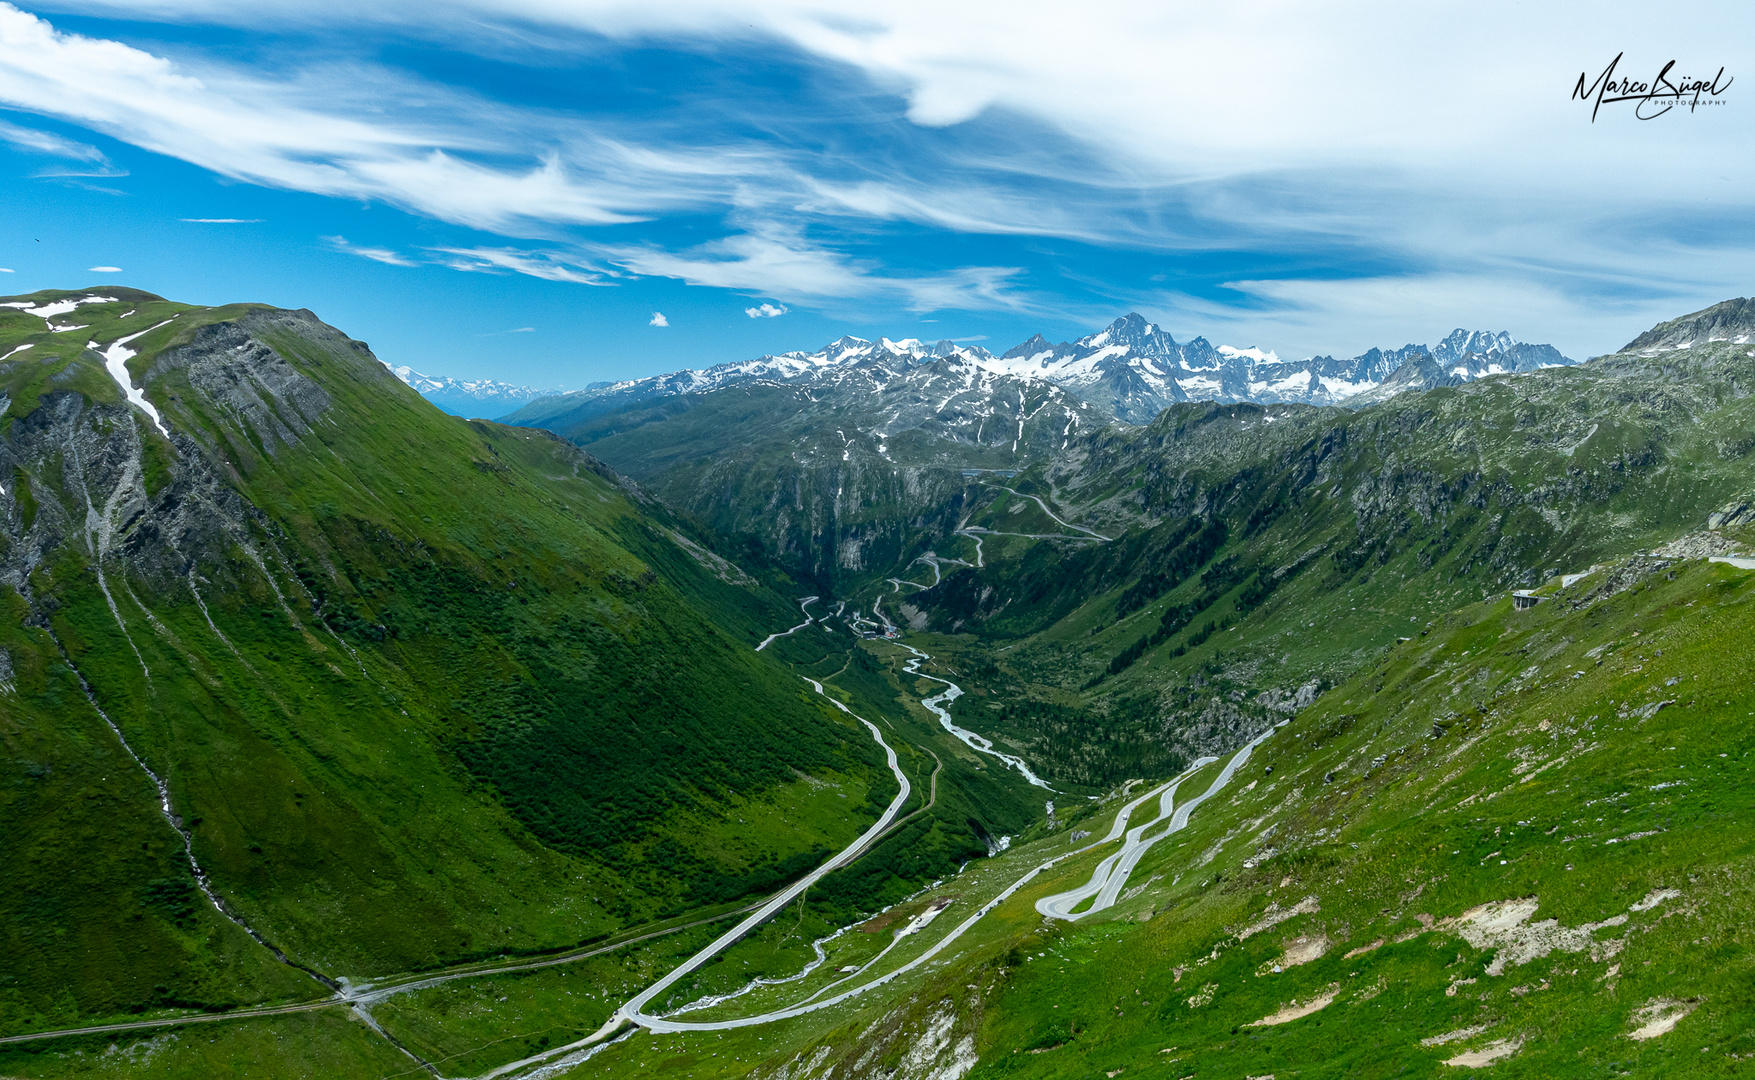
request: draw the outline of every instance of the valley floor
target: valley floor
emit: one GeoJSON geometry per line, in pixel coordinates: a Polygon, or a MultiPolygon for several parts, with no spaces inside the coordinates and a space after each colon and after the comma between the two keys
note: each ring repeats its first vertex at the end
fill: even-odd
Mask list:
{"type": "MultiPolygon", "coordinates": [[[[1528,612],[1504,598],[1455,613],[1255,741],[1158,783],[1130,784],[1070,808],[873,917],[831,927],[802,901],[832,871],[868,852],[911,802],[925,803],[883,730],[861,719],[887,753],[902,790],[858,841],[711,941],[712,928],[738,912],[707,913],[577,953],[382,982],[271,1013],[161,1018],[6,1044],[0,1066],[15,1076],[267,1075],[500,1077],[657,1075],[772,1078],[1132,1075],[1175,1077],[1456,1075],[1487,1066],[1500,1076],[1737,1075],[1755,1056],[1755,1006],[1745,925],[1755,897],[1748,792],[1755,714],[1755,573],[1697,558],[1577,579],[1528,612]]],[[[934,660],[915,647],[867,641],[895,677],[946,706],[950,672],[915,680],[934,660]]],[[[909,734],[1011,769],[1003,754],[946,731],[919,703],[909,734]]],[[[832,679],[810,681],[845,710],[832,679]]]]}

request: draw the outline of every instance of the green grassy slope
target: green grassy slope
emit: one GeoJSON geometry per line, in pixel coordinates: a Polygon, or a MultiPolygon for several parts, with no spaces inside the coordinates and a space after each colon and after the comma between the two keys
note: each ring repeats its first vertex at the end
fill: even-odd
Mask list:
{"type": "Polygon", "coordinates": [[[59,332],[21,311],[0,314],[0,354],[32,343],[0,366],[4,597],[10,606],[0,707],[4,834],[30,838],[0,868],[0,922],[15,944],[0,987],[0,1030],[15,1031],[98,1017],[314,995],[324,988],[272,958],[202,898],[150,782],[97,715],[100,707],[158,776],[218,897],[291,959],[329,976],[370,976],[514,950],[559,948],[662,913],[759,891],[852,838],[867,821],[848,809],[886,802],[895,787],[870,741],[751,644],[793,611],[787,600],[714,558],[684,524],[569,445],[544,433],[446,418],[394,378],[362,346],[304,314],[251,305],[195,310],[127,290],[108,291],[51,321],[85,328],[59,332]],[[122,395],[93,350],[144,330],[129,370],[173,431],[167,440],[122,395]]]}
{"type": "MultiPolygon", "coordinates": [[[[1082,882],[1101,851],[1063,865],[1005,903],[926,971],[839,1010],[743,1031],[637,1037],[594,1058],[589,1076],[684,1074],[702,1077],[972,1076],[1452,1076],[1484,1054],[1496,1076],[1737,1076],[1755,1045],[1747,923],[1755,896],[1749,791],[1755,699],[1743,675],[1755,664],[1755,573],[1693,558],[1617,564],[1522,612],[1503,599],[1454,611],[1325,695],[1266,741],[1225,792],[1142,860],[1117,906],[1073,924],[1042,920],[1033,901],[1082,882]]],[[[1120,800],[1020,838],[1020,851],[915,897],[902,918],[943,899],[962,913],[1048,855],[1066,850],[1066,833],[1106,825],[1120,800]]],[[[829,968],[868,957],[888,936],[854,933],[832,943],[829,968]]],[[[779,1004],[809,992],[789,987],[751,1001],[779,1004]]]]}
{"type": "Polygon", "coordinates": [[[1755,699],[1742,675],[1754,664],[1755,574],[1693,561],[1620,573],[1625,592],[1598,574],[1527,613],[1505,601],[1461,610],[1330,693],[1271,740],[1251,763],[1248,788],[1199,818],[1187,841],[1144,862],[1135,876],[1161,880],[1105,916],[1037,939],[1066,962],[1020,965],[988,1008],[986,1073],[1063,1076],[1068,1065],[1169,1074],[1167,1056],[1212,1077],[1295,1071],[1302,1076],[1440,1075],[1442,1060],[1500,1042],[1523,1046],[1494,1068],[1501,1075],[1729,1075],[1755,1046],[1746,924],[1751,900],[1748,785],[1755,699]],[[1643,1041],[1626,1037],[1649,1017],[1691,1012],[1672,1033],[1643,1041]],[[1250,1028],[1288,1003],[1333,1002],[1299,1020],[1250,1028]],[[1305,912],[1251,935],[1244,931],[1303,903],[1305,912]],[[1459,1031],[1470,1033],[1430,1046],[1421,1041],[1459,1031]]]}
{"type": "MultiPolygon", "coordinates": [[[[159,300],[77,310],[97,346],[177,314],[130,364],[178,434],[166,441],[131,411],[74,331],[0,330],[36,338],[52,371],[0,365],[1,578],[13,587],[0,677],[1,813],[33,839],[9,864],[0,915],[22,960],[0,971],[7,1030],[297,998],[323,991],[203,901],[152,789],[104,725],[95,702],[164,777],[194,851],[233,911],[299,961],[328,975],[379,975],[505,953],[550,950],[673,915],[675,933],[561,965],[460,980],[394,997],[372,1008],[384,1029],[452,1073],[481,1071],[578,1037],[725,925],[701,922],[843,845],[893,794],[861,731],[810,693],[800,673],[881,726],[917,792],[899,827],[850,867],[671,992],[669,1006],[793,975],[839,927],[826,962],[800,982],[757,988],[700,1016],[784,1005],[875,955],[903,922],[950,900],[947,916],[897,950],[918,950],[1118,806],[1123,780],[1169,774],[1200,751],[1226,751],[1288,719],[1186,831],[1151,849],[1120,903],[1079,923],[1044,922],[1036,898],[1080,884],[1101,852],[1035,879],[935,963],[844,1008],[734,1032],[618,1041],[578,1070],[581,1076],[1455,1075],[1457,1054],[1494,1055],[1495,1073],[1549,1076],[1730,1074],[1754,1046],[1749,1031],[1748,721],[1755,573],[1680,555],[1627,560],[1628,553],[1698,530],[1711,510],[1751,494],[1750,348],[1725,341],[1409,396],[1351,415],[1333,409],[1181,406],[1131,434],[1113,430],[1004,483],[1115,539],[1077,538],[1033,500],[984,475],[939,520],[894,521],[872,503],[899,560],[927,547],[974,562],[975,540],[945,522],[985,528],[981,566],[927,590],[882,583],[876,562],[849,573],[856,604],[884,606],[967,692],[952,708],[967,725],[1026,755],[1059,789],[1048,793],[939,730],[917,700],[939,688],[905,672],[892,642],[853,640],[842,623],[810,626],[757,654],[749,647],[798,619],[798,587],[774,561],[752,565],[761,581],[717,559],[710,538],[555,437],[436,416],[358,346],[310,317],[260,308],[146,308],[159,300]],[[1504,590],[1539,585],[1549,600],[1515,612],[1504,590]],[[1605,567],[1564,589],[1549,572],[1605,567]]],[[[414,1065],[382,1055],[334,1012],[0,1050],[0,1073],[216,1074],[286,1038],[275,1071],[379,1076],[414,1065]]],[[[1752,540],[1735,524],[1688,541],[1697,554],[1752,540]]]]}

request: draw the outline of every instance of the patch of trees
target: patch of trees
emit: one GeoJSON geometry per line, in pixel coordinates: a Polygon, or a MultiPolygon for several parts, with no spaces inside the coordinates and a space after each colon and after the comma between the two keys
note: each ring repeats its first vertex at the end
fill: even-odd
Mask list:
{"type": "Polygon", "coordinates": [[[1120,595],[1116,602],[1117,617],[1124,616],[1142,608],[1187,580],[1194,572],[1207,563],[1226,541],[1229,528],[1223,519],[1213,518],[1201,523],[1192,518],[1182,526],[1167,545],[1169,553],[1120,595]]]}

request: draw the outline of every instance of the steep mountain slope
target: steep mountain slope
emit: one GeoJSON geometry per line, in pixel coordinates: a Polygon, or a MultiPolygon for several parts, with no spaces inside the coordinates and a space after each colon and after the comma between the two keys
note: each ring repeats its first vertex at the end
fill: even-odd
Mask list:
{"type": "Polygon", "coordinates": [[[1675,320],[1667,321],[1640,335],[1623,348],[1622,352],[1643,354],[1654,351],[1689,348],[1696,344],[1706,345],[1717,342],[1747,344],[1755,339],[1755,299],[1736,298],[1675,320]]]}
{"type": "Polygon", "coordinates": [[[1047,1053],[1002,1062],[1012,1048],[1047,1047],[1106,1071],[1176,1057],[1234,1076],[1294,1070],[1305,1076],[1435,1075],[1496,1061],[1496,1075],[1730,1075],[1753,1048],[1746,918],[1754,899],[1745,816],[1753,698],[1736,673],[1749,665],[1751,573],[1697,560],[1648,560],[1582,579],[1530,612],[1502,600],[1461,610],[1388,653],[1275,734],[1250,762],[1249,781],[1175,847],[1140,864],[1138,881],[1163,876],[1113,911],[1037,939],[1054,952],[1079,959],[1063,976],[1047,964],[1023,964],[988,1008],[981,1038],[992,1072],[1061,1075],[1047,1053]]]}
{"type": "Polygon", "coordinates": [[[846,337],[813,354],[793,353],[621,383],[536,401],[507,416],[507,422],[541,426],[574,441],[726,534],[746,538],[751,550],[828,590],[842,591],[895,573],[929,551],[913,522],[942,537],[962,522],[966,479],[989,470],[1013,471],[1065,452],[1079,434],[1097,429],[1109,418],[1144,425],[1168,406],[1189,401],[1371,403],[1403,392],[1571,363],[1550,347],[1520,344],[1507,335],[1457,330],[1432,350],[1413,345],[1390,352],[1375,349],[1344,363],[1325,356],[1289,364],[1259,349],[1215,348],[1202,339],[1182,344],[1135,313],[1073,344],[1049,345],[1040,335],[998,357],[976,347],[846,337]]]}
{"type": "Polygon", "coordinates": [[[746,522],[745,540],[806,502],[749,502],[777,476],[844,477],[873,535],[839,593],[782,600],[748,577],[789,585],[776,565],[689,525],[556,437],[435,417],[356,345],[298,312],[185,310],[129,296],[151,333],[113,351],[135,325],[100,301],[66,308],[121,365],[122,386],[65,332],[0,315],[0,332],[49,358],[1,369],[9,475],[6,566],[21,566],[0,701],[14,813],[38,846],[9,870],[16,940],[45,960],[0,988],[22,1027],[103,1011],[53,1000],[42,972],[82,971],[81,1003],[101,980],[168,972],[142,1009],[297,997],[299,978],[199,900],[151,793],[105,787],[129,761],[79,689],[86,685],[145,760],[169,762],[166,789],[219,896],[296,959],[330,974],[457,959],[423,929],[531,950],[674,911],[676,920],[522,966],[488,964],[205,1028],[72,1036],[0,1050],[0,1072],[31,1076],[243,1073],[382,1076],[423,1066],[441,1076],[958,1077],[990,1075],[1462,1075],[1734,1075],[1751,1044],[1747,766],[1755,559],[1707,560],[1755,543],[1755,352],[1729,319],[1589,363],[1408,393],[1363,409],[1181,402],[1144,427],[1036,425],[1085,415],[1052,383],[1000,414],[1010,381],[961,356],[895,369],[844,365],[845,396],[782,380],[672,397],[582,420],[579,434],[660,478],[695,477],[666,496],[746,522]],[[853,833],[893,791],[833,699],[897,743],[920,798],[871,849],[746,938],[719,946],[714,917],[853,833]],[[647,1003],[638,1034],[604,1021],[702,948],[713,957],[647,1003]],[[151,963],[102,951],[135,925],[151,963]],[[122,398],[140,380],[171,435],[122,398]],[[276,875],[321,851],[307,890],[276,875]],[[81,890],[139,905],[85,914],[81,890]],[[386,1042],[329,1022],[349,1008],[386,1042]],[[85,427],[26,438],[64,413],[85,427]],[[872,639],[883,618],[909,629],[902,641],[872,639]],[[1018,434],[984,441],[1002,416],[1018,434]],[[76,865],[78,842],[107,858],[76,865]]]}
{"type": "Polygon", "coordinates": [[[537,417],[543,402],[513,415],[558,432],[707,523],[721,535],[825,589],[837,590],[839,582],[866,578],[920,555],[916,539],[955,528],[961,494],[973,473],[1016,470],[1022,463],[1068,446],[1079,434],[1107,423],[1101,413],[1051,382],[995,374],[962,354],[924,362],[881,348],[793,380],[742,379],[709,392],[681,394],[598,414],[595,402],[558,416],[537,417]]]}
{"type": "MultiPolygon", "coordinates": [[[[1621,562],[1563,588],[1551,582],[1534,611],[1517,610],[1508,597],[1459,609],[1378,657],[1263,740],[1225,786],[1137,862],[1113,906],[1069,919],[1042,917],[1037,902],[1083,883],[1116,844],[1093,843],[1142,785],[1022,838],[1016,850],[917,896],[901,913],[947,911],[869,970],[875,975],[938,946],[934,962],[820,1020],[812,1015],[747,1029],[668,1034],[614,1045],[593,1059],[591,1075],[622,1076],[678,1068],[698,1077],[808,1078],[1141,1075],[1457,1076],[1482,1067],[1512,1077],[1735,1076],[1755,1046],[1747,922],[1755,896],[1747,798],[1755,697],[1739,674],[1755,661],[1755,573],[1702,559],[1621,562]]],[[[689,1017],[722,1020],[820,994],[826,974],[689,1017]]],[[[875,948],[852,934],[829,942],[825,966],[865,962],[875,948]]],[[[1219,761],[1183,781],[1173,801],[1186,805],[1219,774],[1219,761]]]]}
{"type": "Polygon", "coordinates": [[[322,992],[321,982],[576,943],[667,911],[732,900],[797,872],[855,836],[896,789],[871,738],[752,645],[793,606],[686,535],[690,527],[569,444],[544,433],[443,417],[355,342],[306,313],[248,305],[198,309],[121,288],[14,298],[0,312],[0,597],[10,614],[0,635],[0,833],[21,840],[0,867],[0,923],[8,937],[0,1023],[8,1032],[171,1006],[215,1007],[322,992]]]}

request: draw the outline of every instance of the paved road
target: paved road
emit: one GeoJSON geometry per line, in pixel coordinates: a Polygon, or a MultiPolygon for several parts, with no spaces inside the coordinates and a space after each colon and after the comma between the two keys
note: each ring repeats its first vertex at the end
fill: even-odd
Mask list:
{"type": "MultiPolygon", "coordinates": [[[[1173,799],[1178,785],[1196,770],[1218,759],[1210,757],[1200,758],[1181,776],[1124,808],[1124,813],[1161,791],[1159,816],[1154,820],[1127,830],[1122,849],[1104,859],[1084,886],[1038,900],[1036,909],[1047,917],[1071,921],[1111,907],[1116,903],[1132,872],[1151,846],[1186,827],[1193,810],[1227,786],[1238,768],[1247,762],[1254,748],[1271,735],[1274,729],[1270,729],[1235,753],[1205,792],[1173,808],[1173,799]],[[1144,835],[1150,828],[1167,818],[1169,822],[1167,828],[1148,839],[1144,835]],[[1075,913],[1074,909],[1088,899],[1094,901],[1086,911],[1075,913]]],[[[1104,842],[1112,841],[1125,824],[1125,817],[1118,817],[1116,825],[1104,842]]]]}
{"type": "Polygon", "coordinates": [[[1085,849],[1123,839],[1123,847],[1102,860],[1095,869],[1089,882],[1077,888],[1039,900],[1035,906],[1039,912],[1052,918],[1075,919],[1072,910],[1084,901],[1099,895],[1112,878],[1119,862],[1136,851],[1141,851],[1151,843],[1140,840],[1145,830],[1169,818],[1173,811],[1174,796],[1181,782],[1198,769],[1217,759],[1203,756],[1193,763],[1185,772],[1171,781],[1147,792],[1122,807],[1108,835],[1085,849]],[[1134,810],[1156,797],[1160,801],[1157,817],[1143,824],[1129,828],[1128,823],[1134,810]]]}
{"type": "Polygon", "coordinates": [[[877,821],[841,852],[778,894],[751,915],[621,1007],[618,1016],[646,1026],[645,1021],[652,1019],[643,1013],[644,1007],[665,990],[697,969],[783,909],[825,875],[853,860],[890,826],[911,794],[911,784],[898,762],[896,752],[885,740],[876,725],[851,713],[842,703],[825,694],[819,682],[806,678],[815,690],[837,707],[865,725],[886,754],[889,767],[899,784],[898,793],[877,821]]]}
{"type": "Polygon", "coordinates": [[[984,561],[981,536],[977,534],[981,531],[964,526],[956,530],[957,535],[962,535],[966,536],[974,541],[976,550],[976,568],[984,568],[984,561]]]}
{"type": "MultiPolygon", "coordinates": [[[[1215,759],[1203,759],[1180,777],[1122,806],[1108,835],[1096,842],[1049,859],[1032,868],[918,956],[895,969],[826,998],[814,1000],[845,982],[860,978],[896,946],[896,942],[845,979],[818,990],[800,1004],[757,1015],[718,1021],[684,1022],[642,1015],[638,1021],[642,1027],[659,1032],[719,1031],[765,1024],[833,1007],[860,994],[890,982],[932,960],[986,916],[1037,877],[1060,863],[1111,842],[1124,835],[1132,811],[1155,796],[1161,797],[1196,768],[1215,759]]],[[[1170,819],[1174,831],[1185,825],[1192,810],[1225,786],[1237,768],[1247,761],[1249,753],[1275,730],[1271,729],[1236,753],[1206,793],[1178,807],[1170,819]]]]}
{"type": "Polygon", "coordinates": [[[805,609],[812,603],[816,602],[820,598],[814,595],[800,599],[801,613],[806,615],[805,621],[784,631],[770,635],[755,647],[755,651],[761,651],[778,638],[789,636],[799,630],[812,625],[815,619],[809,616],[805,609]]]}
{"type": "Polygon", "coordinates": [[[1064,527],[1085,533],[1092,537],[1106,542],[1112,539],[1085,527],[1070,523],[1061,518],[1053,512],[1041,498],[1035,495],[1023,493],[1004,485],[995,485],[1015,495],[1036,501],[1047,516],[1064,527]]]}
{"type": "Polygon", "coordinates": [[[762,907],[619,1008],[601,1028],[584,1039],[502,1066],[484,1075],[480,1080],[487,1080],[548,1063],[571,1065],[576,1062],[561,1062],[554,1059],[589,1054],[630,1023],[653,1030],[684,1030],[713,1027],[709,1025],[678,1025],[644,1013],[645,1005],[774,916],[828,873],[854,860],[890,827],[911,794],[911,783],[901,768],[895,751],[884,739],[877,726],[851,712],[845,705],[825,693],[819,681],[802,677],[837,708],[865,725],[886,754],[888,764],[899,785],[898,793],[877,821],[841,852],[769,900],[762,907]]]}
{"type": "Polygon", "coordinates": [[[586,949],[540,958],[525,958],[472,965],[462,969],[407,976],[378,983],[351,984],[344,979],[342,989],[332,996],[284,1005],[237,1009],[214,1013],[196,1013],[173,1017],[0,1036],[0,1045],[71,1036],[173,1027],[181,1025],[230,1021],[310,1011],[335,1006],[371,1005],[398,994],[411,992],[452,981],[486,977],[577,962],[671,934],[725,920],[753,909],[755,904],[707,918],[652,930],[586,949]]]}
{"type": "Polygon", "coordinates": [[[297,1013],[335,1006],[346,1007],[349,1003],[333,997],[273,1007],[233,1010],[222,1013],[198,1014],[151,1020],[125,1022],[0,1037],[0,1045],[12,1044],[60,1037],[142,1030],[297,1013]]]}

